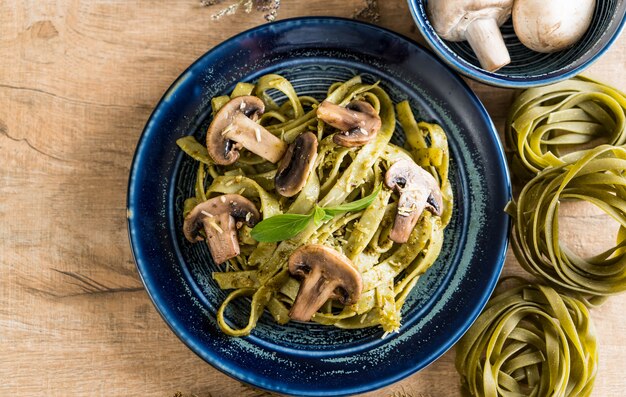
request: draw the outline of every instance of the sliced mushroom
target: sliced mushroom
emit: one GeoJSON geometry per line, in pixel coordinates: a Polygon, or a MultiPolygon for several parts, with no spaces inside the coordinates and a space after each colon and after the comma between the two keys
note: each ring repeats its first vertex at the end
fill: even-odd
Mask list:
{"type": "Polygon", "coordinates": [[[361,146],[370,142],[376,135],[381,126],[381,120],[375,109],[368,103],[364,101],[352,101],[345,108],[328,101],[323,101],[318,107],[316,112],[318,118],[340,131],[333,136],[333,141],[338,145],[349,147],[361,146]]]}
{"type": "Polygon", "coordinates": [[[362,281],[359,273],[348,258],[331,248],[321,245],[310,244],[302,246],[292,253],[289,259],[289,271],[294,276],[302,279],[298,294],[289,314],[290,319],[301,321],[309,321],[312,317],[328,299],[338,299],[343,305],[349,305],[357,302],[362,292],[362,281]]]}
{"type": "Polygon", "coordinates": [[[438,183],[432,175],[419,166],[415,162],[408,160],[400,160],[393,164],[387,171],[385,177],[385,182],[386,186],[400,194],[397,211],[393,227],[389,235],[390,240],[399,243],[406,243],[412,231],[419,219],[424,209],[430,210],[433,214],[440,216],[443,209],[443,203],[442,194],[438,183]]]}
{"type": "Polygon", "coordinates": [[[304,186],[311,171],[312,171],[317,155],[318,141],[316,135],[311,132],[306,132],[299,135],[288,148],[284,156],[278,166],[275,178],[275,187],[277,192],[284,197],[291,197],[300,192],[304,186]]]}
{"type": "Polygon", "coordinates": [[[287,144],[260,125],[256,121],[265,109],[263,101],[256,96],[241,96],[231,100],[222,107],[216,114],[207,131],[207,145],[208,153],[217,165],[227,165],[232,164],[238,160],[239,156],[238,150],[243,147],[273,163],[279,162],[286,150],[287,144]]]}
{"type": "Polygon", "coordinates": [[[249,200],[239,194],[226,194],[211,199],[197,205],[187,216],[184,221],[183,230],[185,236],[191,243],[203,240],[199,232],[204,229],[208,246],[215,263],[219,264],[240,254],[240,249],[237,237],[237,229],[245,224],[252,228],[260,219],[260,214],[255,205],[249,200]]]}

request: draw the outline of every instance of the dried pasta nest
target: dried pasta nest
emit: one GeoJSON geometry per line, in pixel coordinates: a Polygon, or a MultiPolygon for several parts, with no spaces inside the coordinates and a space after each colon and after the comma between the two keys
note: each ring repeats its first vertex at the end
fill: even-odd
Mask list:
{"type": "Polygon", "coordinates": [[[520,279],[515,279],[515,286],[492,298],[481,315],[457,346],[456,366],[463,379],[464,385],[471,395],[484,397],[509,396],[551,396],[555,397],[590,396],[597,369],[596,338],[588,311],[583,302],[575,298],[560,294],[549,286],[530,284],[520,279]]]}
{"type": "Polygon", "coordinates": [[[588,151],[577,161],[546,169],[535,177],[524,187],[517,200],[509,205],[508,211],[514,218],[514,226],[512,234],[512,245],[516,258],[527,271],[555,287],[579,294],[590,299],[589,303],[600,301],[604,297],[626,291],[626,179],[624,175],[626,168],[626,148],[604,145],[588,151]],[[589,258],[584,258],[569,250],[559,239],[559,212],[560,202],[565,200],[582,200],[597,206],[620,224],[616,244],[608,250],[589,258]]]}
{"type": "Polygon", "coordinates": [[[526,90],[516,99],[511,108],[505,134],[507,147],[513,151],[512,170],[515,174],[523,179],[527,179],[548,167],[558,166],[580,159],[589,147],[599,144],[626,145],[626,96],[613,88],[598,82],[580,76],[569,80],[555,84],[526,90]]]}

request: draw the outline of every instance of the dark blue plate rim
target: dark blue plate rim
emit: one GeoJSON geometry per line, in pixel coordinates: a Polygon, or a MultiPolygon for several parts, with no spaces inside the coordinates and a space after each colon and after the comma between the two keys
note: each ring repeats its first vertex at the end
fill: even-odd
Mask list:
{"type": "Polygon", "coordinates": [[[152,121],[165,105],[164,100],[175,93],[179,85],[200,62],[228,47],[237,47],[238,40],[248,35],[280,26],[300,23],[319,24],[338,23],[351,24],[355,29],[366,28],[376,30],[416,48],[443,68],[448,70],[450,78],[455,80],[464,90],[475,106],[481,119],[486,125],[490,133],[487,137],[499,155],[496,161],[501,170],[502,183],[505,190],[504,194],[507,201],[511,199],[511,183],[506,158],[494,124],[483,105],[466,83],[435,56],[416,42],[395,32],[372,24],[339,17],[297,17],[261,25],[242,32],[226,40],[205,53],[195,61],[174,81],[163,95],[149,118],[137,143],[131,166],[127,194],[127,224],[131,251],[136,264],[140,278],[157,311],[171,329],[194,353],[217,369],[229,376],[264,390],[294,395],[321,396],[331,396],[350,395],[374,390],[387,386],[404,378],[429,365],[451,348],[471,326],[487,303],[496,285],[503,268],[509,242],[510,218],[506,216],[505,225],[506,235],[489,249],[496,253],[497,261],[492,278],[488,280],[480,296],[480,301],[461,326],[429,356],[425,358],[412,367],[404,371],[383,379],[371,379],[363,384],[321,393],[293,385],[289,388],[274,388],[262,382],[257,382],[253,369],[245,373],[232,371],[221,363],[218,356],[210,354],[205,351],[185,334],[185,329],[180,327],[174,313],[171,312],[159,295],[159,289],[148,282],[146,269],[142,268],[138,259],[142,254],[137,248],[133,234],[138,231],[132,217],[137,201],[134,196],[138,194],[135,184],[138,159],[146,149],[145,142],[153,126],[152,121]]]}
{"type": "Polygon", "coordinates": [[[574,77],[581,73],[589,67],[608,51],[613,44],[620,36],[626,26],[626,14],[620,20],[614,33],[598,52],[587,60],[571,70],[564,73],[556,74],[557,72],[549,73],[544,76],[531,78],[527,77],[511,77],[493,72],[489,72],[473,65],[464,60],[459,61],[454,57],[449,57],[450,51],[445,46],[440,38],[432,30],[425,28],[426,24],[430,25],[429,21],[423,17],[424,13],[417,11],[420,7],[417,0],[408,0],[409,9],[417,27],[428,43],[441,60],[458,72],[467,76],[477,81],[494,86],[506,88],[527,88],[552,84],[574,77]]]}

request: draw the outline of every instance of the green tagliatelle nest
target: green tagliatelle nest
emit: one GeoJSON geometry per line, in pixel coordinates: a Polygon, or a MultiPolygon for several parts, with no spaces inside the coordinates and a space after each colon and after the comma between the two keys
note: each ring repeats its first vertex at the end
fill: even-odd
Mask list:
{"type": "Polygon", "coordinates": [[[517,280],[518,285],[492,298],[481,315],[456,346],[456,366],[463,379],[464,385],[473,396],[488,397],[521,397],[525,396],[582,397],[591,395],[597,369],[596,338],[586,305],[579,300],[559,293],[547,286],[529,284],[521,280],[517,280]]]}
{"type": "Polygon", "coordinates": [[[578,161],[546,169],[530,181],[523,189],[516,202],[507,209],[515,219],[512,240],[514,252],[521,265],[532,274],[547,281],[556,287],[572,291],[597,300],[609,295],[626,291],[626,179],[623,175],[626,171],[626,148],[603,145],[587,152],[578,161]],[[616,244],[604,252],[589,258],[581,258],[559,241],[559,207],[562,200],[581,200],[595,205],[618,222],[620,226],[616,244]]]}
{"type": "Polygon", "coordinates": [[[256,241],[246,225],[237,232],[241,254],[212,274],[219,287],[231,291],[217,313],[219,326],[227,335],[240,336],[249,334],[266,308],[280,325],[289,321],[289,311],[298,293],[300,283],[290,276],[287,265],[290,254],[303,244],[323,244],[345,255],[356,267],[362,278],[363,291],[357,303],[345,307],[337,302],[329,301],[311,318],[315,322],[345,328],[360,328],[380,325],[388,333],[400,328],[402,306],[420,276],[434,263],[441,249],[444,229],[450,219],[452,211],[452,193],[448,177],[448,147],[446,135],[439,126],[422,122],[417,123],[406,100],[395,107],[387,93],[377,84],[365,84],[359,76],[330,86],[325,100],[343,106],[354,100],[367,101],[378,113],[383,124],[371,142],[361,147],[345,147],[336,145],[332,138],[334,131],[317,118],[316,109],[319,103],[316,98],[298,95],[288,80],[278,75],[262,76],[255,84],[239,83],[231,95],[213,98],[212,106],[214,114],[232,98],[252,94],[263,100],[266,111],[258,121],[271,133],[290,144],[303,132],[315,132],[319,142],[317,160],[302,190],[292,198],[281,197],[275,190],[274,181],[277,166],[243,149],[238,162],[228,166],[217,166],[210,158],[206,148],[192,137],[182,138],[178,143],[183,150],[199,162],[194,196],[186,200],[184,213],[210,198],[222,194],[240,194],[253,202],[260,210],[264,221],[278,214],[308,214],[319,208],[337,208],[377,193],[372,203],[366,209],[333,213],[310,222],[295,236],[277,243],[256,241]],[[440,217],[425,211],[405,244],[395,243],[388,238],[397,207],[398,194],[386,188],[376,193],[390,164],[406,159],[414,161],[433,175],[442,190],[444,209],[440,217]],[[232,301],[244,297],[249,298],[250,308],[248,323],[236,329],[225,318],[226,309],[232,301]],[[403,128],[407,143],[403,149],[389,142],[396,129],[396,116],[403,128]],[[270,95],[278,91],[287,99],[281,104],[275,103],[270,95]]]}
{"type": "Polygon", "coordinates": [[[515,219],[513,234],[513,248],[517,259],[526,270],[555,287],[579,294],[589,304],[601,302],[603,298],[626,290],[626,195],[625,185],[626,155],[626,98],[624,94],[604,84],[582,77],[578,77],[560,83],[526,90],[513,103],[507,124],[506,137],[507,145],[513,152],[512,171],[523,179],[531,179],[522,190],[518,199],[509,206],[508,211],[515,219]],[[618,222],[620,226],[615,246],[600,254],[587,258],[580,257],[559,241],[559,208],[561,202],[570,200],[585,201],[596,206],[618,222]]]}
{"type": "Polygon", "coordinates": [[[526,90],[516,99],[511,108],[506,126],[506,142],[509,149],[513,150],[512,171],[525,179],[548,167],[559,166],[565,163],[578,160],[590,146],[599,144],[626,145],[626,96],[617,90],[601,83],[581,76],[555,84],[526,90]]]}

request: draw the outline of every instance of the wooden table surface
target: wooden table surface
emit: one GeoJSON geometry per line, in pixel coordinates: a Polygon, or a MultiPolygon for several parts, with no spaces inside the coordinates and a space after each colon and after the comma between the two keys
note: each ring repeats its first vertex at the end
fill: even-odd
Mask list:
{"type": "MultiPolygon", "coordinates": [[[[158,315],[141,284],[130,251],[126,228],[126,185],[135,144],[154,106],[168,86],[189,64],[213,46],[243,30],[264,23],[263,12],[240,13],[214,21],[211,16],[226,4],[204,8],[197,0],[159,1],[101,0],[0,1],[0,396],[173,396],[176,392],[199,396],[249,396],[266,395],[225,376],[201,360],[178,340],[158,315]]],[[[594,397],[622,396],[626,387],[626,322],[623,315],[625,295],[613,298],[592,313],[600,343],[600,363],[594,397]]],[[[461,396],[459,379],[453,367],[454,352],[449,352],[425,370],[368,396],[412,395],[433,397],[461,396]]],[[[563,236],[579,252],[589,254],[609,245],[617,228],[595,209],[579,205],[569,205],[561,216],[569,231],[563,236]]],[[[365,6],[366,0],[284,0],[278,15],[279,19],[307,15],[328,15],[350,17],[365,6]]],[[[626,91],[626,37],[622,37],[586,74],[626,91]]],[[[381,0],[379,24],[421,41],[404,0],[381,0]]],[[[514,92],[471,83],[501,130],[514,92]]],[[[521,273],[511,253],[504,273],[521,273]]]]}

